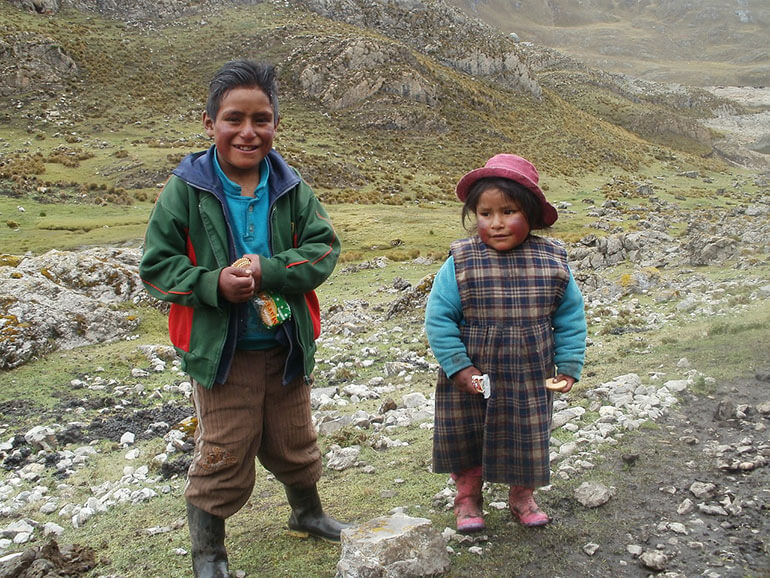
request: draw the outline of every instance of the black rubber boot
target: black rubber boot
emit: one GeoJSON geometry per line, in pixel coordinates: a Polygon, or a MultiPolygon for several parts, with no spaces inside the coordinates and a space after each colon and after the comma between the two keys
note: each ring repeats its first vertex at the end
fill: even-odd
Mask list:
{"type": "Polygon", "coordinates": [[[311,535],[333,543],[339,543],[342,529],[350,527],[350,524],[340,522],[326,515],[323,511],[316,485],[308,487],[285,486],[287,497],[292,510],[288,523],[289,533],[294,536],[305,538],[311,535]]]}
{"type": "Polygon", "coordinates": [[[188,525],[192,544],[192,557],[193,569],[195,578],[229,578],[228,560],[224,544],[225,534],[225,519],[208,513],[187,502],[188,525]]]}

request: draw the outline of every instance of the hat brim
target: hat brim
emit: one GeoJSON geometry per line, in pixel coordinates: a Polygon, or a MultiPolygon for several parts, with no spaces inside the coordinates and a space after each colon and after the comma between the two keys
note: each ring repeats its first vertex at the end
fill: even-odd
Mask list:
{"type": "Polygon", "coordinates": [[[469,191],[475,182],[483,178],[492,177],[504,178],[509,179],[523,186],[532,192],[538,199],[542,207],[543,213],[543,225],[547,227],[553,225],[558,218],[557,210],[547,201],[544,194],[537,184],[525,175],[517,171],[500,167],[482,167],[471,171],[462,177],[458,183],[456,189],[456,195],[459,200],[463,202],[466,200],[469,191]]]}

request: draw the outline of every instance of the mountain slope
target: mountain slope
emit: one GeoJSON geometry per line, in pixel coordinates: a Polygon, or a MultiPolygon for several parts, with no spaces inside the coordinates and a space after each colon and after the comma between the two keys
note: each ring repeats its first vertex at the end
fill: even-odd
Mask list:
{"type": "Polygon", "coordinates": [[[516,43],[510,38],[435,1],[394,3],[302,0],[271,3],[236,2],[129,2],[89,4],[68,0],[52,14],[41,14],[0,2],[0,66],[6,72],[0,81],[3,125],[12,131],[1,136],[11,144],[0,153],[0,177],[16,180],[14,187],[36,187],[41,180],[67,197],[76,181],[88,191],[117,188],[115,195],[150,195],[184,153],[208,145],[199,128],[207,81],[222,62],[235,57],[265,58],[279,65],[284,118],[276,145],[328,202],[395,203],[453,199],[453,185],[461,173],[499,151],[513,151],[531,158],[545,173],[566,178],[594,172],[634,172],[663,158],[676,158],[675,166],[705,166],[711,163],[711,134],[699,127],[698,119],[727,104],[705,93],[683,92],[678,98],[601,73],[546,49],[516,43]],[[675,145],[679,156],[657,150],[675,145]]]}
{"type": "Polygon", "coordinates": [[[700,0],[696,2],[681,0],[551,0],[545,3],[538,0],[449,0],[453,5],[506,33],[515,33],[521,39],[561,50],[603,70],[621,72],[645,79],[703,86],[722,84],[757,86],[767,85],[770,74],[770,3],[745,0],[700,0]]]}

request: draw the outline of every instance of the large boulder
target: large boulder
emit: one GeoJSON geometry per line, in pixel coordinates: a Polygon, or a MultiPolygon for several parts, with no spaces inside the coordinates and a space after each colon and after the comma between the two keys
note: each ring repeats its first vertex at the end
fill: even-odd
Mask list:
{"type": "Polygon", "coordinates": [[[390,517],[380,517],[351,528],[344,529],[341,536],[342,552],[337,567],[337,578],[398,578],[440,575],[448,570],[450,563],[445,539],[432,525],[429,519],[415,518],[403,515],[395,515],[390,517]]]}
{"type": "Polygon", "coordinates": [[[50,251],[44,255],[19,259],[4,259],[0,269],[0,369],[9,369],[20,365],[34,357],[58,348],[65,349],[108,341],[126,336],[137,327],[139,320],[117,307],[121,302],[145,298],[145,294],[138,275],[139,249],[96,248],[77,252],[50,251]]]}

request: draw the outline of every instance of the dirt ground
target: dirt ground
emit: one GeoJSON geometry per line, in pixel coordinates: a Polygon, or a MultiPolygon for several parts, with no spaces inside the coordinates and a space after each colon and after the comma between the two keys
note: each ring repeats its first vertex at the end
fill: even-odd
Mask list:
{"type": "MultiPolygon", "coordinates": [[[[486,552],[475,567],[450,570],[449,576],[624,577],[670,576],[749,577],[770,576],[770,431],[770,415],[759,412],[760,405],[770,403],[770,367],[750,376],[721,384],[712,396],[685,394],[682,402],[650,428],[624,436],[622,447],[604,455],[588,478],[610,480],[617,493],[607,503],[589,512],[572,496],[558,490],[541,494],[538,501],[553,517],[553,523],[545,529],[525,529],[510,521],[489,524],[490,535],[478,543],[486,552]],[[528,548],[536,553],[524,566],[505,557],[502,542],[516,540],[515,548],[528,548]],[[689,490],[694,483],[715,485],[707,496],[697,497],[689,490]],[[739,463],[753,462],[756,466],[744,472],[737,467],[739,463]],[[692,511],[681,510],[688,499],[692,502],[692,511]]],[[[82,575],[97,564],[95,552],[77,545],[58,545],[54,542],[28,550],[15,560],[0,564],[0,576],[20,578],[82,575]]],[[[189,409],[170,405],[142,416],[150,423],[164,417],[174,421],[189,409]]],[[[125,424],[108,419],[97,427],[102,437],[112,437],[109,432],[125,432],[125,424]]]]}
{"type": "MultiPolygon", "coordinates": [[[[770,415],[758,413],[757,407],[770,401],[770,373],[769,369],[722,385],[710,396],[685,395],[682,402],[657,423],[659,427],[628,436],[622,450],[606,459],[590,477],[597,478],[609,473],[617,492],[610,501],[596,510],[600,523],[581,528],[577,510],[585,508],[569,496],[558,498],[544,495],[544,501],[555,515],[554,523],[567,529],[569,534],[578,538],[562,547],[534,534],[530,546],[541,546],[535,560],[516,575],[525,576],[662,576],[770,577],[770,415]],[[696,482],[715,485],[710,495],[697,498],[689,489],[696,482]],[[752,462],[760,466],[748,471],[738,470],[738,463],[752,462]],[[583,549],[584,544],[596,544],[599,548],[591,555],[583,549]],[[692,502],[694,509],[686,514],[682,509],[686,498],[692,502]],[[655,567],[645,566],[639,554],[640,549],[645,560],[656,560],[655,567]],[[736,411],[745,410],[745,417],[736,417],[736,411]],[[717,513],[719,505],[727,515],[717,513]],[[701,504],[711,513],[699,509],[701,504]]],[[[501,575],[512,575],[501,568],[501,575]]]]}

